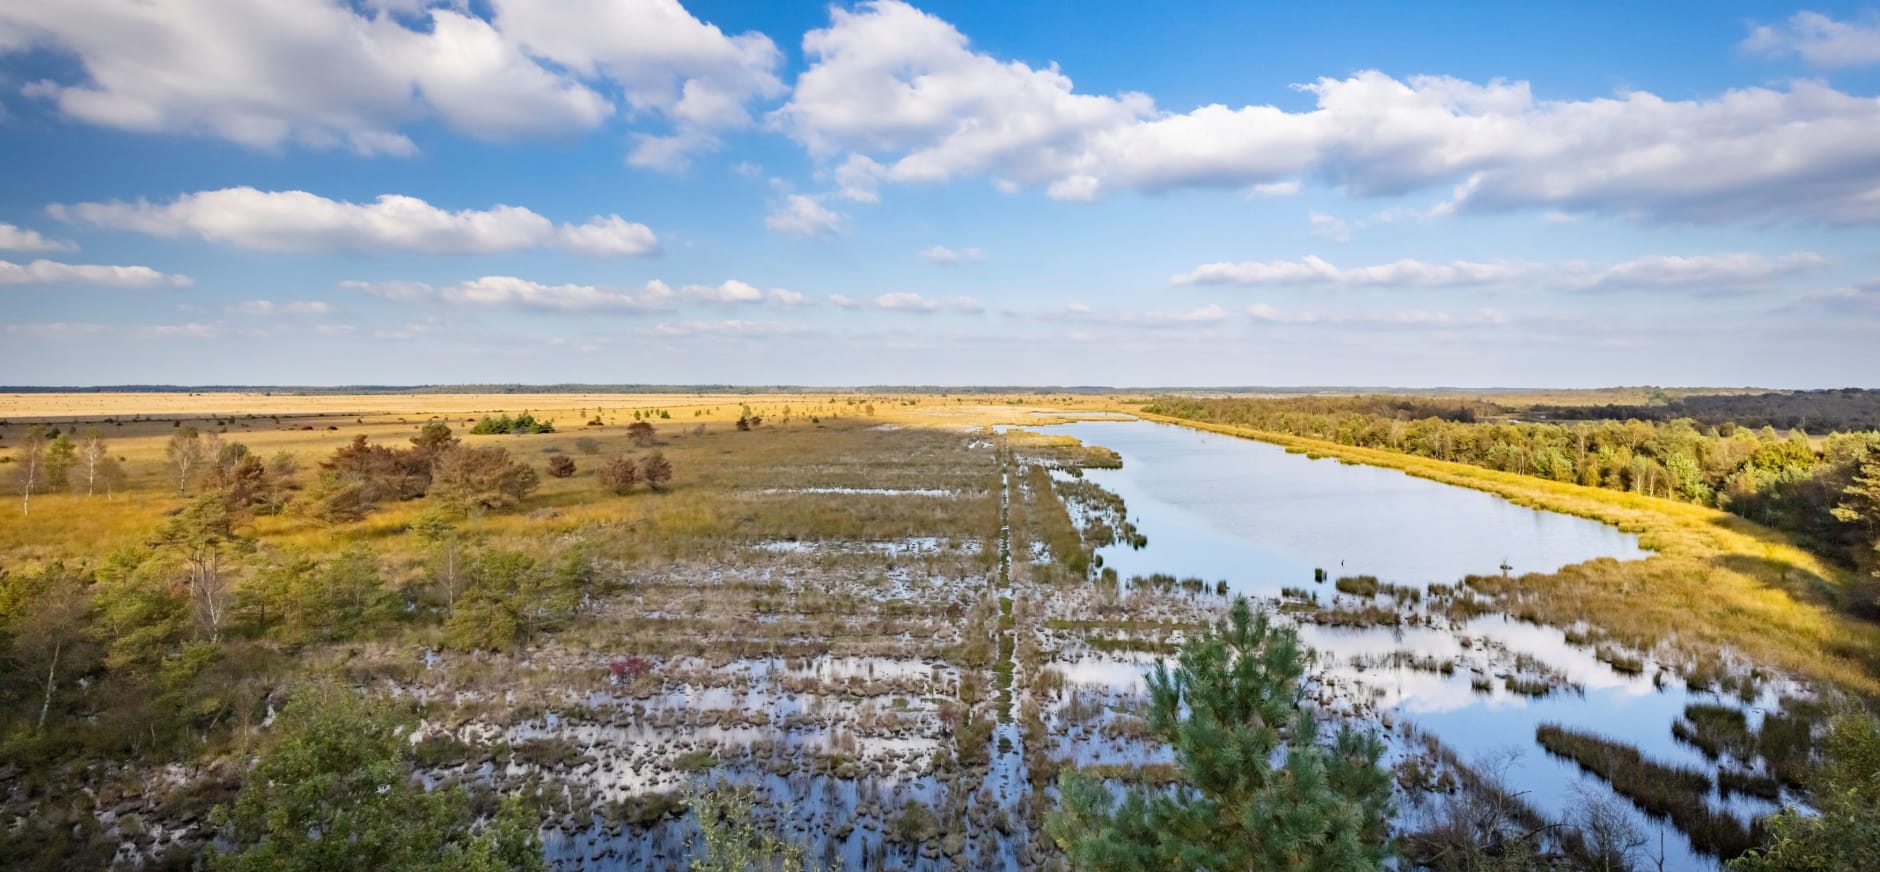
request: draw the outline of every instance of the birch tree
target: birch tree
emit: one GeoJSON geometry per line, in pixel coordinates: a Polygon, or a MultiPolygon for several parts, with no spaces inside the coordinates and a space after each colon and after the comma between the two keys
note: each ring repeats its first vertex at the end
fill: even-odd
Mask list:
{"type": "Polygon", "coordinates": [[[0,576],[0,621],[12,646],[15,661],[42,686],[35,728],[43,731],[62,672],[75,672],[70,666],[85,644],[84,625],[90,602],[90,592],[85,578],[55,563],[35,576],[0,576]]]}
{"type": "Polygon", "coordinates": [[[198,622],[211,641],[219,641],[221,629],[230,606],[227,580],[224,575],[224,559],[250,544],[234,530],[234,517],[221,494],[209,494],[197,498],[162,526],[150,543],[154,547],[171,549],[184,559],[187,585],[198,622]]]}
{"type": "Polygon", "coordinates": [[[194,427],[184,427],[173,434],[166,447],[166,454],[171,470],[175,474],[179,493],[185,493],[192,476],[204,460],[205,450],[200,434],[194,427]]]}
{"type": "Polygon", "coordinates": [[[35,427],[27,433],[16,458],[15,480],[22,499],[22,514],[29,514],[31,497],[39,487],[44,477],[44,466],[47,442],[43,433],[35,427]]]}
{"type": "Polygon", "coordinates": [[[89,497],[95,495],[97,487],[103,479],[108,485],[109,475],[108,467],[114,463],[108,453],[108,447],[99,432],[93,431],[83,437],[78,448],[78,474],[73,484],[75,490],[82,486],[84,494],[89,497]]]}

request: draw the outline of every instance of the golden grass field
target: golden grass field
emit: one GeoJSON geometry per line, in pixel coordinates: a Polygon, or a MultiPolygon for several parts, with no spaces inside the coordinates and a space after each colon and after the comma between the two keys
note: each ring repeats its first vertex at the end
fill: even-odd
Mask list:
{"type": "Polygon", "coordinates": [[[472,415],[505,410],[527,410],[555,413],[602,409],[631,413],[635,409],[685,410],[687,416],[702,408],[735,420],[740,404],[758,411],[777,411],[787,405],[802,408],[819,404],[829,409],[849,403],[875,403],[880,410],[910,403],[926,409],[949,408],[1007,409],[1016,406],[1093,409],[1140,401],[1136,398],[1107,395],[1025,394],[974,395],[916,394],[859,394],[838,390],[829,392],[780,393],[438,393],[319,394],[216,392],[111,393],[95,392],[0,393],[0,421],[64,421],[138,417],[197,419],[236,416],[472,415]]]}
{"type": "MultiPolygon", "coordinates": [[[[428,420],[444,420],[470,445],[500,445],[538,468],[554,452],[574,456],[581,471],[568,480],[544,476],[528,507],[556,512],[546,526],[568,528],[625,511],[661,511],[677,519],[737,487],[734,476],[748,480],[784,457],[826,450],[831,439],[852,441],[855,458],[876,456],[883,427],[971,428],[997,423],[1043,423],[1033,411],[1117,408],[1107,397],[1005,396],[996,402],[975,396],[803,394],[570,394],[308,395],[213,393],[50,393],[0,395],[0,456],[9,455],[29,425],[101,433],[129,476],[123,493],[91,498],[62,493],[36,493],[30,514],[0,510],[0,552],[14,562],[80,558],[142,541],[167,513],[186,502],[169,479],[164,452],[169,438],[183,425],[214,432],[265,457],[284,451],[297,455],[304,471],[360,434],[375,442],[403,446],[428,420]],[[637,413],[657,426],[662,449],[678,470],[671,489],[677,497],[654,506],[594,499],[592,466],[611,455],[643,453],[625,434],[637,413]],[[482,415],[526,411],[556,422],[556,434],[471,436],[470,427],[482,415]],[[717,438],[735,432],[735,420],[746,413],[765,419],[759,434],[734,446],[717,438]],[[585,437],[600,444],[595,455],[577,453],[574,441],[585,437]]],[[[390,505],[363,522],[336,530],[294,515],[258,518],[254,533],[273,543],[320,550],[356,540],[395,547],[401,532],[423,508],[415,503],[390,505]]],[[[495,533],[522,526],[518,516],[496,515],[475,520],[482,533],[495,533]]],[[[17,497],[6,467],[0,467],[9,494],[17,497]]]]}
{"type": "MultiPolygon", "coordinates": [[[[569,480],[544,477],[528,508],[552,510],[548,519],[498,514],[472,521],[480,535],[537,535],[602,520],[642,519],[665,531],[723,532],[736,523],[723,496],[782,458],[840,447],[859,459],[887,449],[885,428],[957,428],[1049,422],[1046,411],[1135,410],[1138,397],[1065,395],[633,394],[380,394],[357,395],[68,393],[0,395],[0,451],[15,444],[26,423],[100,429],[131,475],[128,490],[105,501],[62,494],[37,494],[31,515],[0,511],[0,551],[16,562],[81,557],[140,541],[184,499],[167,483],[162,451],[180,424],[215,430],[263,455],[294,451],[305,469],[354,436],[400,445],[431,418],[445,419],[470,444],[499,444],[537,466],[557,451],[576,457],[581,472],[569,480]],[[668,500],[594,500],[592,462],[617,453],[636,453],[624,432],[636,413],[652,419],[678,472],[668,500]],[[527,411],[555,420],[559,433],[523,436],[470,436],[467,431],[481,414],[527,411]],[[748,412],[765,418],[760,438],[733,443],[735,419],[748,412]],[[574,440],[585,437],[600,444],[594,456],[574,453],[574,440]]],[[[1880,697],[1880,629],[1835,610],[1835,595],[1850,581],[1844,573],[1795,546],[1787,537],[1720,511],[1686,503],[1559,483],[1463,465],[1270,433],[1144,416],[1257,439],[1495,493],[1519,503],[1601,520],[1635,533],[1660,556],[1632,564],[1601,562],[1534,579],[1533,584],[1574,583],[1581,596],[1535,598],[1551,619],[1588,619],[1643,647],[1670,639],[1732,646],[1766,662],[1880,697]]],[[[389,506],[361,523],[337,530],[294,515],[258,519],[255,532],[268,542],[319,550],[358,540],[397,549],[401,532],[422,508],[416,503],[389,506]]],[[[817,523],[842,527],[844,519],[829,517],[817,523]]]]}

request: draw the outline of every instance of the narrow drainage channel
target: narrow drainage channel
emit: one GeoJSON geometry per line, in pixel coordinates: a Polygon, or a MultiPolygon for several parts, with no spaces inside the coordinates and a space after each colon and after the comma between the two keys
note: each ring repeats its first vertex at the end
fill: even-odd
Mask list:
{"type": "Polygon", "coordinates": [[[1010,508],[1011,500],[1011,457],[1002,437],[1000,450],[1001,482],[1001,493],[999,547],[1000,551],[999,564],[998,588],[1005,589],[1010,587],[1010,572],[1012,559],[1011,546],[1010,508]]]}
{"type": "Polygon", "coordinates": [[[1012,471],[1010,449],[1001,444],[1001,484],[999,576],[996,589],[999,593],[999,612],[997,620],[996,655],[994,670],[998,716],[1000,723],[1010,723],[1013,719],[1013,657],[1016,639],[1012,612],[1013,602],[1010,595],[1012,558],[1010,513],[1012,471]]]}

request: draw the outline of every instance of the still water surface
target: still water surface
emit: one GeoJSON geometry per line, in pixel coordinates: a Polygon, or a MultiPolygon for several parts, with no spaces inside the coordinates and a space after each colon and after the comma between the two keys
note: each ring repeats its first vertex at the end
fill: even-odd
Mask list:
{"type": "Polygon", "coordinates": [[[1124,498],[1132,520],[1150,538],[1151,548],[1139,551],[1123,546],[1102,550],[1103,562],[1125,578],[1158,572],[1213,581],[1225,577],[1235,590],[1254,596],[1277,596],[1281,587],[1312,581],[1314,568],[1324,568],[1333,576],[1367,574],[1400,584],[1452,583],[1469,574],[1496,574],[1505,561],[1516,573],[1547,572],[1598,557],[1633,559],[1646,557],[1635,536],[1591,520],[1523,507],[1488,493],[1441,484],[1393,470],[1289,454],[1279,446],[1159,423],[1102,421],[1039,427],[1116,450],[1125,460],[1121,470],[1086,470],[1087,478],[1124,498]]]}
{"type": "MultiPolygon", "coordinates": [[[[1233,592],[1275,598],[1282,587],[1315,588],[1329,601],[1332,585],[1314,586],[1313,568],[1324,567],[1331,576],[1369,574],[1402,585],[1452,584],[1467,574],[1495,574],[1505,563],[1516,573],[1547,572],[1595,558],[1640,559],[1649,556],[1633,535],[1591,520],[1518,506],[1502,498],[1389,470],[1307,458],[1270,444],[1141,420],[1128,422],[1090,421],[1036,428],[1111,448],[1123,457],[1123,469],[1084,471],[1087,478],[1124,498],[1130,519],[1149,540],[1148,547],[1111,546],[1098,552],[1123,578],[1158,573],[1225,581],[1233,592]]],[[[1674,740],[1669,729],[1689,702],[1738,702],[1691,690],[1669,673],[1654,682],[1655,663],[1636,676],[1617,672],[1585,648],[1569,644],[1563,631],[1489,614],[1455,627],[1348,629],[1305,625],[1301,638],[1322,655],[1325,675],[1362,687],[1382,713],[1435,735],[1470,763],[1513,755],[1505,775],[1511,787],[1548,815],[1569,815],[1583,790],[1610,797],[1603,782],[1544,752],[1534,741],[1535,728],[1549,721],[1630,743],[1656,762],[1715,770],[1697,751],[1674,740]],[[1494,645],[1502,662],[1517,651],[1544,663],[1577,687],[1538,699],[1495,687],[1485,694],[1471,688],[1469,667],[1449,675],[1400,667],[1355,668],[1352,659],[1402,652],[1481,664],[1485,643],[1494,645]]],[[[1661,849],[1664,869],[1716,869],[1716,860],[1695,852],[1671,826],[1651,820],[1625,804],[1651,843],[1635,858],[1644,869],[1656,866],[1661,849]]],[[[1768,812],[1773,804],[1712,795],[1713,805],[1745,814],[1768,812]]],[[[1775,702],[1774,690],[1747,706],[1753,725],[1761,707],[1775,702]]]]}

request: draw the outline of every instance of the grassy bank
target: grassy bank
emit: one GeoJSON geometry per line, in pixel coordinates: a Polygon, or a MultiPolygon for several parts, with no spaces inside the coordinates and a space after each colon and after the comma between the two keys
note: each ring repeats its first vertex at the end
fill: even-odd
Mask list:
{"type": "Polygon", "coordinates": [[[1598,520],[1639,536],[1641,544],[1657,553],[1642,561],[1595,560],[1548,574],[1528,574],[1515,579],[1506,596],[1519,600],[1523,615],[1561,626],[1584,620],[1615,642],[1655,651],[1662,657],[1713,659],[1726,648],[1768,665],[1880,700],[1880,627],[1843,613],[1844,591],[1853,586],[1850,576],[1797,546],[1790,537],[1721,511],[1687,503],[1546,480],[1383,450],[1354,447],[1270,432],[1142,413],[1144,419],[1276,444],[1305,454],[1394,469],[1429,480],[1489,492],[1521,505],[1598,520]]]}

